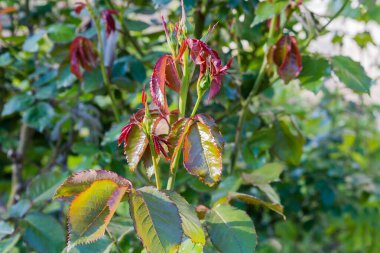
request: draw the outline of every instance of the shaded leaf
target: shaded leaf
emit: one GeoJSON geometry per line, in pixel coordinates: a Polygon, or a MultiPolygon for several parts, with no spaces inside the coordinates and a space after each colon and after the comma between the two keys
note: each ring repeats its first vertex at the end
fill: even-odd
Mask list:
{"type": "Polygon", "coordinates": [[[16,234],[11,237],[0,241],[0,252],[5,253],[10,252],[19,240],[20,238],[20,234],[16,234]]]}
{"type": "Polygon", "coordinates": [[[320,87],[323,83],[323,78],[328,76],[330,73],[330,66],[329,62],[325,59],[314,55],[310,56],[311,55],[302,55],[302,63],[303,67],[301,72],[298,78],[302,86],[316,93],[320,90],[320,87]]]}
{"type": "Polygon", "coordinates": [[[25,94],[21,95],[18,95],[14,96],[4,105],[2,113],[2,116],[6,116],[14,113],[15,112],[23,111],[24,110],[30,107],[33,103],[34,102],[34,98],[31,95],[25,94]]]}
{"type": "Polygon", "coordinates": [[[255,17],[253,22],[250,27],[252,27],[264,21],[273,17],[281,12],[288,5],[288,1],[276,1],[272,3],[268,1],[264,1],[266,2],[261,2],[257,5],[255,13],[255,17]]]}
{"type": "Polygon", "coordinates": [[[249,216],[243,211],[228,205],[219,205],[208,212],[206,216],[206,226],[211,240],[213,244],[220,252],[225,253],[235,252],[238,253],[254,253],[257,242],[257,237],[253,223],[249,216]]]}
{"type": "Polygon", "coordinates": [[[4,221],[0,221],[0,240],[4,238],[4,237],[13,233],[14,231],[14,225],[4,221]]]}
{"type": "Polygon", "coordinates": [[[171,252],[176,252],[180,247],[183,232],[181,226],[181,221],[178,209],[175,204],[171,201],[167,195],[152,187],[145,187],[140,189],[131,191],[129,198],[130,208],[130,213],[134,223],[135,230],[148,252],[162,253],[171,252]]]}
{"type": "Polygon", "coordinates": [[[35,128],[39,131],[43,131],[51,122],[54,116],[55,116],[55,112],[53,108],[50,104],[44,102],[40,102],[26,110],[23,114],[23,121],[31,127],[35,128]]]}
{"type": "Polygon", "coordinates": [[[291,130],[285,121],[281,120],[279,121],[275,121],[274,126],[275,136],[275,140],[273,145],[272,150],[277,157],[282,160],[290,163],[295,165],[299,164],[301,157],[304,143],[304,139],[302,135],[297,131],[291,131],[291,130]]]}
{"type": "Polygon", "coordinates": [[[50,26],[49,27],[47,31],[49,38],[53,40],[54,42],[63,43],[68,43],[72,41],[75,37],[75,27],[74,25],[66,24],[54,24],[50,26]]]}
{"type": "Polygon", "coordinates": [[[210,130],[207,126],[199,122],[197,122],[190,126],[189,130],[186,134],[184,141],[183,151],[184,161],[184,166],[189,173],[198,177],[202,181],[211,186],[220,180],[221,175],[223,166],[222,161],[222,156],[221,152],[218,147],[217,143],[210,130]]]}
{"type": "Polygon", "coordinates": [[[52,217],[48,215],[40,213],[32,213],[25,217],[25,219],[27,226],[25,233],[23,237],[27,244],[37,252],[40,253],[58,253],[62,251],[65,245],[65,233],[60,223],[52,217]]]}

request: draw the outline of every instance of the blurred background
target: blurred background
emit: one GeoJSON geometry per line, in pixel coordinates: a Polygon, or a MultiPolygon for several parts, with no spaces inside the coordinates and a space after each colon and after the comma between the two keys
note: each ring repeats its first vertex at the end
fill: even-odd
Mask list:
{"type": "MultiPolygon", "coordinates": [[[[242,135],[235,173],[225,173],[221,184],[210,189],[183,171],[179,171],[176,188],[193,206],[200,203],[210,206],[227,193],[238,190],[267,198],[283,204],[286,220],[269,210],[236,202],[236,206],[246,210],[254,221],[258,238],[257,252],[335,252],[380,253],[380,47],[380,0],[306,0],[286,2],[299,4],[283,28],[283,32],[296,36],[301,53],[303,69],[298,78],[285,85],[271,69],[267,70],[262,94],[252,100],[242,135]],[[279,180],[273,183],[264,191],[240,178],[241,173],[251,172],[269,162],[279,164],[285,169],[279,180]],[[337,55],[347,57],[343,64],[334,60],[337,55]]],[[[144,84],[148,84],[153,67],[159,56],[169,52],[161,22],[161,14],[172,25],[181,17],[180,2],[168,0],[96,1],[98,10],[112,8],[118,11],[117,21],[118,33],[117,44],[107,50],[113,60],[110,68],[111,82],[121,119],[119,123],[112,114],[110,98],[103,83],[99,67],[84,73],[83,81],[78,81],[70,71],[69,47],[72,40],[79,35],[89,38],[96,44],[96,31],[85,9],[79,15],[74,12],[74,1],[64,0],[1,0],[0,6],[0,252],[61,252],[65,246],[67,205],[51,198],[55,190],[69,174],[82,170],[102,168],[112,170],[133,181],[135,186],[150,184],[143,170],[131,173],[116,140],[122,127],[141,106],[141,91],[144,84]]],[[[224,65],[232,55],[234,60],[228,75],[224,77],[222,90],[212,102],[203,101],[200,110],[213,116],[219,126],[226,141],[223,167],[228,168],[233,150],[240,103],[249,94],[262,63],[270,15],[258,9],[259,0],[184,0],[193,38],[201,38],[211,26],[218,22],[207,43],[218,52],[224,65]]],[[[127,204],[122,204],[109,227],[126,252],[142,252],[142,246],[134,234],[127,204]]],[[[75,252],[116,252],[109,238],[105,237],[94,244],[76,247],[75,252]]],[[[196,92],[193,84],[188,103],[195,103],[196,92]]],[[[169,93],[169,103],[175,103],[176,93],[169,93]]],[[[168,164],[161,162],[161,171],[168,171],[168,164]]],[[[216,252],[212,248],[205,247],[204,252],[216,252]]],[[[284,15],[286,10],[280,10],[275,14],[284,15]]]]}

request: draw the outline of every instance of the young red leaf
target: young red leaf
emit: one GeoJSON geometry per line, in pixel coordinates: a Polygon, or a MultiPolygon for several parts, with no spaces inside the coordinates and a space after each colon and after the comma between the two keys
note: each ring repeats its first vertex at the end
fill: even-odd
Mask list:
{"type": "Polygon", "coordinates": [[[114,19],[112,15],[118,15],[118,13],[116,10],[110,9],[106,9],[101,12],[102,17],[104,21],[106,29],[106,36],[107,38],[110,34],[112,32],[116,31],[116,24],[114,19]]]}
{"type": "Polygon", "coordinates": [[[169,54],[164,56],[160,57],[156,63],[151,77],[150,86],[151,95],[154,103],[157,105],[162,114],[166,115],[169,114],[168,106],[166,97],[165,84],[170,88],[175,91],[179,92],[180,85],[180,81],[172,58],[169,54]]]}
{"type": "Polygon", "coordinates": [[[74,10],[77,15],[79,15],[81,13],[82,9],[84,9],[86,7],[86,3],[80,2],[76,2],[75,5],[74,10]]]}
{"type": "Polygon", "coordinates": [[[283,35],[278,41],[275,46],[273,53],[273,60],[277,67],[277,71],[279,76],[283,79],[285,83],[287,83],[298,76],[302,69],[302,63],[300,51],[299,50],[295,36],[283,35]]]}
{"type": "Polygon", "coordinates": [[[72,73],[80,80],[84,79],[83,78],[80,68],[81,67],[88,71],[90,71],[96,64],[96,60],[97,56],[94,50],[92,42],[88,39],[82,36],[79,36],[73,40],[70,46],[69,52],[70,58],[70,68],[72,73]]]}

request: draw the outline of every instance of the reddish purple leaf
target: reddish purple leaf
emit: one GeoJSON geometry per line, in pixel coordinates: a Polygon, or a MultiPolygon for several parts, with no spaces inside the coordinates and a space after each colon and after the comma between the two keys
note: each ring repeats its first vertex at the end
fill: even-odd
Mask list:
{"type": "Polygon", "coordinates": [[[77,15],[79,15],[81,13],[82,9],[84,9],[86,6],[86,4],[82,2],[76,2],[75,5],[74,10],[77,15]]]}
{"type": "Polygon", "coordinates": [[[299,50],[295,36],[283,35],[278,41],[275,46],[273,53],[273,60],[277,67],[278,74],[284,81],[286,83],[297,77],[300,73],[302,69],[302,63],[300,51],[299,50]]]}
{"type": "Polygon", "coordinates": [[[70,46],[69,52],[70,58],[70,68],[72,73],[80,80],[84,79],[83,78],[80,68],[81,67],[88,71],[90,71],[96,64],[97,53],[94,50],[92,42],[88,39],[82,36],[79,36],[73,40],[70,46]]]}
{"type": "Polygon", "coordinates": [[[116,31],[116,24],[114,19],[112,15],[118,15],[118,13],[116,10],[110,9],[106,9],[101,12],[102,17],[104,21],[106,29],[106,36],[107,38],[110,34],[112,32],[116,31]]]}
{"type": "Polygon", "coordinates": [[[156,63],[151,77],[150,86],[151,95],[154,103],[157,105],[162,114],[166,115],[170,114],[169,113],[166,96],[165,84],[170,88],[178,92],[180,87],[180,81],[172,58],[169,54],[164,56],[160,57],[156,63]]]}

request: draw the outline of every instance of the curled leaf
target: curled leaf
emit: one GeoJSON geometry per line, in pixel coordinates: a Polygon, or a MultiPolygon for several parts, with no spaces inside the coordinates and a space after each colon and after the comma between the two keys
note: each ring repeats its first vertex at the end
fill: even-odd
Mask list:
{"type": "Polygon", "coordinates": [[[80,80],[84,79],[83,78],[80,68],[81,67],[88,71],[90,71],[96,65],[96,61],[97,55],[94,49],[93,45],[91,41],[85,37],[79,36],[73,40],[70,46],[69,52],[70,56],[70,69],[73,74],[80,80]]]}
{"type": "Polygon", "coordinates": [[[101,15],[104,21],[106,30],[106,37],[108,37],[111,33],[116,31],[116,26],[115,19],[114,21],[113,15],[118,15],[118,13],[116,10],[110,9],[106,9],[101,12],[101,15]]]}

